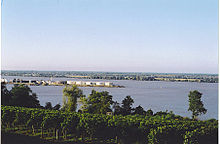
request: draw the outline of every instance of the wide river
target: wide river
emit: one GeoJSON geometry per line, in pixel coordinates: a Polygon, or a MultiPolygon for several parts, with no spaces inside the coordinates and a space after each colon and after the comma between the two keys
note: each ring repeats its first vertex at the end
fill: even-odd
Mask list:
{"type": "MultiPolygon", "coordinates": [[[[84,79],[62,78],[53,78],[53,81],[67,80],[90,81],[106,81],[113,82],[113,84],[125,86],[125,88],[117,88],[95,87],[80,87],[85,95],[90,94],[92,89],[99,91],[107,91],[113,96],[113,100],[120,103],[129,94],[134,100],[134,107],[140,105],[146,110],[151,109],[155,112],[162,111],[172,111],[176,114],[189,117],[191,116],[191,112],[188,111],[188,104],[189,106],[188,97],[189,91],[197,90],[203,94],[202,99],[204,106],[207,110],[206,114],[199,117],[201,119],[208,119],[213,118],[218,119],[218,83],[205,83],[183,82],[173,82],[151,81],[144,81],[122,80],[94,80],[84,79]]],[[[40,104],[44,106],[46,102],[50,102],[54,105],[60,103],[62,106],[62,91],[65,86],[30,86],[33,92],[37,94],[40,104]]],[[[49,78],[41,77],[34,77],[2,76],[2,78],[6,78],[8,81],[16,78],[20,78],[24,80],[49,80],[49,78]]],[[[11,89],[12,85],[7,85],[8,89],[11,89]]]]}

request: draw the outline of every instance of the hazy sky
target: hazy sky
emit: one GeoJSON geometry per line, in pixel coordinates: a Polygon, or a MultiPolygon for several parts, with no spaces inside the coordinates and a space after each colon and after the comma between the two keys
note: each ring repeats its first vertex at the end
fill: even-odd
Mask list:
{"type": "Polygon", "coordinates": [[[218,0],[4,0],[2,7],[2,70],[57,70],[88,71],[116,71],[153,72],[214,73],[218,73],[218,0]]]}

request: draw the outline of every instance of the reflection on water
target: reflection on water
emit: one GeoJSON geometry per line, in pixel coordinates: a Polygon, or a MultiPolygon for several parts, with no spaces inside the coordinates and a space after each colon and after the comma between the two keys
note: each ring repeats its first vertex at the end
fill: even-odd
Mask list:
{"type": "MultiPolygon", "coordinates": [[[[188,95],[189,91],[193,90],[197,90],[203,93],[202,100],[206,109],[208,110],[206,114],[201,116],[200,119],[218,118],[218,84],[214,83],[206,83],[172,82],[134,81],[124,80],[118,81],[120,80],[91,80],[85,79],[81,81],[110,81],[118,85],[122,85],[126,88],[117,88],[95,87],[81,87],[85,95],[88,95],[92,89],[99,91],[109,91],[112,96],[114,101],[120,102],[128,95],[132,96],[135,102],[134,105],[135,106],[141,105],[146,111],[151,108],[154,112],[159,111],[166,111],[164,110],[172,111],[176,114],[183,116],[187,116],[190,117],[191,113],[187,111],[188,107],[188,95]]],[[[50,101],[54,105],[58,103],[62,104],[62,90],[65,86],[30,86],[33,92],[37,93],[41,105],[45,105],[46,102],[50,101]]],[[[39,80],[49,80],[49,78],[35,77],[20,77],[4,76],[1,78],[5,78],[8,80],[15,78],[20,78],[26,80],[30,79],[39,80]]],[[[78,80],[80,79],[66,78],[53,78],[54,81],[63,80],[78,80]]],[[[8,88],[11,88],[11,85],[8,85],[8,88]]]]}

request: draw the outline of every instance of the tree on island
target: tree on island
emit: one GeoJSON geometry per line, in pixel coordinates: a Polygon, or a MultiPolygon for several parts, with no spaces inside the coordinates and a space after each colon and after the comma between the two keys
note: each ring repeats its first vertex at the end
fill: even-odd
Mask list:
{"type": "Polygon", "coordinates": [[[80,89],[75,85],[71,86],[66,86],[63,90],[63,105],[62,109],[68,111],[75,112],[77,108],[77,102],[80,97],[84,97],[82,90],[80,89]]]}
{"type": "Polygon", "coordinates": [[[207,109],[205,109],[202,101],[201,102],[202,93],[201,93],[196,90],[192,91],[190,91],[189,96],[188,94],[189,100],[189,106],[188,111],[191,111],[192,113],[192,118],[195,119],[198,115],[205,114],[207,111],[207,109]]]}

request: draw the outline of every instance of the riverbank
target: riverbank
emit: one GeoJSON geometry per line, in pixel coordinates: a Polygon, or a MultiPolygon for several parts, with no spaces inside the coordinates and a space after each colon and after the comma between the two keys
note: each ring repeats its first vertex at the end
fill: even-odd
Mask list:
{"type": "Polygon", "coordinates": [[[2,78],[1,81],[1,83],[8,84],[23,84],[31,86],[60,86],[71,85],[75,85],[79,87],[101,87],[118,88],[124,88],[124,86],[118,85],[116,85],[111,82],[102,82],[86,81],[72,81],[68,80],[64,81],[58,81],[46,80],[48,81],[42,80],[31,80],[15,79],[15,78],[12,80],[8,80],[4,78],[2,78]]]}
{"type": "MultiPolygon", "coordinates": [[[[47,84],[49,85],[45,84],[41,85],[40,84],[28,83],[5,83],[8,84],[23,84],[31,86],[59,86],[72,85],[70,84],[47,84]]],[[[92,85],[76,85],[79,87],[99,87],[114,88],[125,88],[125,86],[116,85],[112,86],[106,86],[92,85]]]]}

